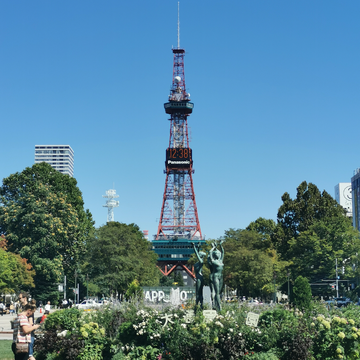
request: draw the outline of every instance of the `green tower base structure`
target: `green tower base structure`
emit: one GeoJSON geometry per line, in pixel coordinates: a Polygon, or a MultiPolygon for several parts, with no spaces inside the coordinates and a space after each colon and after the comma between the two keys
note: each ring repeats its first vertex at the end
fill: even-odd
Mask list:
{"type": "Polygon", "coordinates": [[[195,279],[194,269],[193,266],[188,266],[188,262],[191,256],[194,252],[192,243],[203,245],[207,244],[205,240],[194,240],[187,238],[174,237],[167,240],[154,240],[152,243],[152,248],[158,256],[157,262],[157,266],[161,272],[165,276],[169,276],[172,272],[180,267],[193,279],[195,279]]]}

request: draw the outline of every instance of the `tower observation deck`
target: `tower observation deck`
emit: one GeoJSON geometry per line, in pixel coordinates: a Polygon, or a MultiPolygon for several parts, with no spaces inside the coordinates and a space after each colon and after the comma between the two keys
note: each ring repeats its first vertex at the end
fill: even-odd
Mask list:
{"type": "Polygon", "coordinates": [[[170,134],[168,147],[166,151],[165,171],[166,177],[161,211],[157,233],[153,242],[153,249],[158,255],[158,266],[162,273],[166,276],[176,269],[182,268],[193,278],[195,277],[193,269],[188,268],[187,263],[193,251],[192,242],[199,243],[205,243],[201,231],[195,197],[193,182],[193,153],[190,146],[188,130],[188,116],[192,113],[194,105],[190,100],[190,94],[186,92],[185,81],[184,60],[185,50],[178,47],[172,50],[173,54],[173,78],[168,101],[164,105],[166,114],[170,115],[170,134]]]}

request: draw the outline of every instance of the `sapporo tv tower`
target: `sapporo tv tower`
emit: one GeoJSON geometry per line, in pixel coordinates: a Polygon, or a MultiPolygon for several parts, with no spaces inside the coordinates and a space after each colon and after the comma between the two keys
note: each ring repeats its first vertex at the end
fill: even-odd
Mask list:
{"type": "Polygon", "coordinates": [[[168,276],[175,270],[183,270],[194,279],[194,271],[187,266],[187,262],[194,251],[191,242],[200,243],[206,243],[202,236],[196,203],[192,176],[194,172],[193,165],[192,150],[190,146],[188,130],[188,117],[192,112],[194,105],[190,100],[190,94],[186,92],[184,62],[185,50],[180,47],[180,41],[179,10],[178,12],[178,45],[176,49],[172,49],[173,55],[173,78],[168,102],[164,104],[165,112],[170,115],[170,130],[169,145],[166,151],[165,171],[166,175],[165,186],[158,228],[153,244],[153,248],[158,255],[158,266],[163,275],[168,276]]]}

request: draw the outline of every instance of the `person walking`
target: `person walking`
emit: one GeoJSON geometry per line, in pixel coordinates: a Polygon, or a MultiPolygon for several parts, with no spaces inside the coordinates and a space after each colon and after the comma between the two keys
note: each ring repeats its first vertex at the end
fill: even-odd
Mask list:
{"type": "Polygon", "coordinates": [[[36,307],[30,304],[26,304],[15,320],[14,323],[13,339],[12,346],[12,350],[15,356],[15,360],[28,360],[29,356],[29,344],[31,341],[31,337],[30,333],[40,327],[40,325],[31,325],[28,320],[28,318],[35,313],[36,307]]]}
{"type": "Polygon", "coordinates": [[[50,312],[51,307],[50,302],[49,300],[45,306],[45,311],[49,311],[50,312]]]}
{"type": "MultiPolygon", "coordinates": [[[[34,355],[33,357],[34,351],[35,334],[35,330],[32,330],[30,336],[31,334],[31,340],[29,344],[29,360],[35,360],[34,355]]],[[[28,319],[31,326],[35,324],[34,312],[28,319]]],[[[30,302],[31,305],[35,307],[35,311],[36,309],[36,302],[33,298],[30,302]]]]}
{"type": "Polygon", "coordinates": [[[3,316],[5,308],[5,306],[1,300],[0,304],[0,308],[1,316],[3,316]]]}

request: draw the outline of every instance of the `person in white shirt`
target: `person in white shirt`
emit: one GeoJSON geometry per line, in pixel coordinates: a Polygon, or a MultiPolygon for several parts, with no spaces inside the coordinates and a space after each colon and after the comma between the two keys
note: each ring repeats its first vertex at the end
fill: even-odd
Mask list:
{"type": "Polygon", "coordinates": [[[3,316],[5,308],[5,306],[1,301],[0,304],[0,308],[1,316],[3,316]]]}
{"type": "Polygon", "coordinates": [[[50,311],[51,307],[50,305],[50,301],[49,300],[45,306],[45,311],[50,311]]]}

